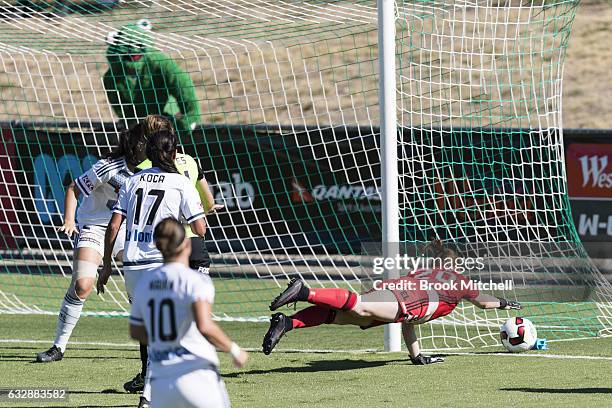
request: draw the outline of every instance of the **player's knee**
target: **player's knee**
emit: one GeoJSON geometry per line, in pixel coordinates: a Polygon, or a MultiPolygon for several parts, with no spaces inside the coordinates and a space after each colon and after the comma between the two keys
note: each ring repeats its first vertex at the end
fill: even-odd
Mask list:
{"type": "Polygon", "coordinates": [[[84,300],[88,297],[92,290],[95,279],[96,278],[98,265],[94,262],[83,260],[77,260],[74,261],[73,268],[73,287],[74,293],[79,299],[84,300]]]}
{"type": "Polygon", "coordinates": [[[351,310],[352,313],[360,317],[371,317],[372,314],[370,312],[367,308],[365,304],[361,302],[357,302],[353,308],[351,310]]]}
{"type": "Polygon", "coordinates": [[[80,279],[75,282],[74,287],[74,293],[79,299],[84,300],[88,297],[92,290],[93,286],[93,280],[89,279],[80,279]]]}

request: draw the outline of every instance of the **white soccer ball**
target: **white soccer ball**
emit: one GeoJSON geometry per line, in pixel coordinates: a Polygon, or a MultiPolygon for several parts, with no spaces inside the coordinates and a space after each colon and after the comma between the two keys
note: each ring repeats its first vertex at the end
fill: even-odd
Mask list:
{"type": "Polygon", "coordinates": [[[535,327],[531,321],[522,317],[514,317],[508,319],[502,326],[500,330],[501,341],[504,347],[510,352],[515,353],[530,350],[535,345],[537,338],[537,332],[535,327]]]}

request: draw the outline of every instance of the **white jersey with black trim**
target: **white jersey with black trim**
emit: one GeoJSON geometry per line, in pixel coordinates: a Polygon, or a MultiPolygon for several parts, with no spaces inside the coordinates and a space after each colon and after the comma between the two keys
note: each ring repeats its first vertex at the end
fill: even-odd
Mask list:
{"type": "Polygon", "coordinates": [[[116,159],[105,159],[99,160],[88,170],[73,181],[83,196],[83,200],[77,211],[77,220],[80,226],[87,225],[97,225],[106,227],[111,217],[111,211],[117,200],[117,194],[125,181],[133,175],[123,157],[116,159]]]}
{"type": "Polygon", "coordinates": [[[125,271],[149,269],[162,263],[161,252],[156,248],[153,238],[154,228],[164,219],[170,217],[190,223],[205,216],[198,192],[186,176],[176,173],[167,173],[155,167],[140,172],[129,178],[120,189],[118,200],[112,212],[125,215],[126,229],[123,265],[125,271]]]}
{"type": "Polygon", "coordinates": [[[215,289],[212,281],[208,276],[200,274],[179,263],[167,263],[143,275],[138,282],[134,291],[129,322],[134,325],[144,325],[147,332],[152,379],[182,375],[187,372],[203,368],[218,369],[219,361],[215,347],[202,336],[195,323],[192,305],[197,301],[214,302],[215,289]]]}

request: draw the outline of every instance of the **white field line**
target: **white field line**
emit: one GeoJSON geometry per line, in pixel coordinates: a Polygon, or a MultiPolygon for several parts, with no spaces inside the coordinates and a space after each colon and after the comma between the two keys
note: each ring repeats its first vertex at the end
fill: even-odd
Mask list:
{"type": "MultiPolygon", "coordinates": [[[[486,353],[454,352],[448,352],[444,353],[448,355],[467,356],[493,356],[516,357],[528,357],[556,359],[567,359],[590,360],[612,360],[612,357],[606,356],[590,356],[568,355],[546,354],[524,353],[486,353]]],[[[541,353],[540,351],[535,353],[541,353]]]]}
{"type": "MultiPolygon", "coordinates": [[[[445,351],[440,349],[430,350],[425,349],[424,352],[441,352],[446,355],[469,356],[492,356],[515,357],[534,357],[539,358],[562,359],[604,360],[612,360],[612,356],[589,356],[569,355],[547,354],[523,353],[524,354],[508,353],[485,353],[445,351]]],[[[334,349],[276,349],[273,353],[303,353],[326,354],[336,353],[355,354],[369,354],[373,353],[386,354],[390,354],[377,349],[356,349],[352,350],[334,349]]],[[[97,346],[116,347],[137,349],[139,344],[133,343],[93,342],[75,341],[69,343],[74,345],[97,346]]],[[[19,344],[48,344],[50,340],[14,339],[0,339],[0,343],[19,344]]],[[[260,348],[245,348],[246,351],[253,352],[259,352],[260,348]]]]}
{"type": "MultiPolygon", "coordinates": [[[[213,321],[232,322],[248,322],[257,323],[270,321],[270,316],[250,317],[245,318],[239,317],[232,317],[221,315],[215,315],[213,312],[213,321]]],[[[38,309],[36,311],[28,310],[21,311],[0,309],[0,315],[44,315],[57,316],[59,311],[45,311],[38,309]]],[[[103,312],[83,311],[80,316],[93,317],[100,317],[104,318],[111,317],[129,317],[129,312],[112,311],[110,312],[103,312]]]]}

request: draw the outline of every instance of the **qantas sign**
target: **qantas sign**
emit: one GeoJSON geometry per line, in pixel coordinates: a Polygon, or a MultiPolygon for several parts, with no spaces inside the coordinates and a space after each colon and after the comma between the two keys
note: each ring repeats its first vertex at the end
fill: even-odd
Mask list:
{"type": "Polygon", "coordinates": [[[302,182],[294,178],[290,182],[290,194],[292,202],[296,203],[301,202],[308,203],[316,201],[335,200],[357,200],[380,201],[377,187],[373,185],[351,185],[347,184],[341,185],[326,185],[320,184],[315,186],[309,191],[302,182]]]}

